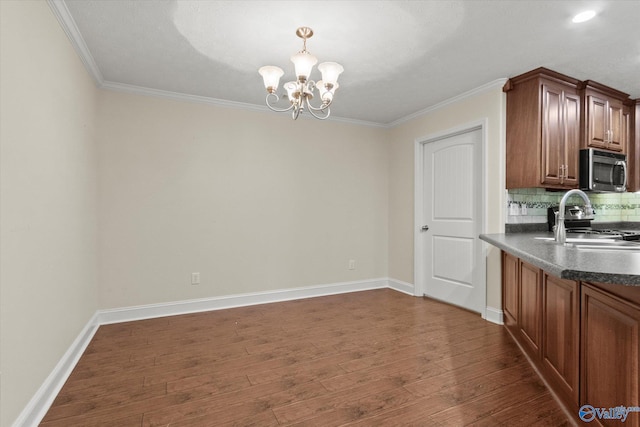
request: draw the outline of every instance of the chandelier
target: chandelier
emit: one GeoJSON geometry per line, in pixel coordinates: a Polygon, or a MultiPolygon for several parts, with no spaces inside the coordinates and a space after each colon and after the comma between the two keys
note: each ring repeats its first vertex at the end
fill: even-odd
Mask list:
{"type": "Polygon", "coordinates": [[[313,36],[313,29],[306,27],[301,27],[296,30],[296,35],[303,39],[303,49],[290,58],[294,65],[297,80],[285,83],[286,96],[291,104],[286,108],[278,108],[274,106],[281,98],[276,94],[280,78],[284,73],[282,69],[276,66],[264,66],[258,69],[264,80],[264,84],[267,91],[266,104],[271,110],[278,112],[292,111],[292,117],[295,121],[306,108],[315,118],[323,120],[330,116],[330,107],[335,92],[339,86],[337,82],[338,77],[344,70],[342,66],[334,62],[325,62],[318,65],[318,69],[322,75],[322,80],[315,82],[309,79],[313,66],[317,63],[317,58],[306,50],[306,41],[313,36]],[[318,107],[311,105],[315,89],[317,89],[321,103],[318,107]]]}

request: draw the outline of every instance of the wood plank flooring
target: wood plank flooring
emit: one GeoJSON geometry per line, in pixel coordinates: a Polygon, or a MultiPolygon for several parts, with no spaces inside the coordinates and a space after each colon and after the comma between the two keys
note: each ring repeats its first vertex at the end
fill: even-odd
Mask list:
{"type": "Polygon", "coordinates": [[[566,417],[502,326],[485,322],[476,314],[431,300],[413,297],[391,290],[373,290],[332,296],[101,326],[44,418],[40,426],[120,426],[275,426],[284,425],[317,426],[402,426],[485,426],[570,425],[566,417]]]}

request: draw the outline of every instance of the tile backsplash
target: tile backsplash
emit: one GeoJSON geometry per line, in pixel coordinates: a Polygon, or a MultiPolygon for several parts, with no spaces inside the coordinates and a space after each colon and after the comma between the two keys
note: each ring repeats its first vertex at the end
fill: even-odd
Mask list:
{"type": "MultiPolygon", "coordinates": [[[[542,189],[534,188],[532,189],[514,189],[508,190],[506,211],[507,215],[507,224],[542,223],[547,223],[547,207],[558,205],[565,192],[552,192],[542,189]]],[[[632,193],[587,193],[596,212],[594,222],[640,221],[640,194],[632,193]]],[[[583,200],[577,195],[569,199],[568,204],[584,205],[583,200]]]]}

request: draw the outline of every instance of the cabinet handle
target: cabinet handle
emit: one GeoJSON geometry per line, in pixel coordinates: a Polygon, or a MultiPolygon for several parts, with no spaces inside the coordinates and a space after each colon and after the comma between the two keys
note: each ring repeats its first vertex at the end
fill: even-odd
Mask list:
{"type": "Polygon", "coordinates": [[[567,178],[566,174],[567,166],[563,164],[564,165],[560,165],[560,175],[559,173],[560,183],[563,184],[564,184],[564,179],[567,178]]]}

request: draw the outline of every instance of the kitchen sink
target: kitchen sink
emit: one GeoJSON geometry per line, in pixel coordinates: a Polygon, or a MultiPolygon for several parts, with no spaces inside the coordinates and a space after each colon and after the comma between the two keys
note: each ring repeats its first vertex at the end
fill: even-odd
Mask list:
{"type": "MultiPolygon", "coordinates": [[[[566,246],[573,247],[580,250],[595,251],[622,251],[627,252],[632,251],[636,251],[640,252],[640,243],[633,241],[628,241],[603,237],[575,237],[566,239],[566,246]]],[[[551,237],[536,237],[533,239],[542,240],[555,245],[555,239],[551,237]]]]}
{"type": "MultiPolygon", "coordinates": [[[[590,237],[570,237],[566,238],[566,242],[569,243],[588,244],[592,243],[596,244],[619,243],[636,243],[611,238],[605,236],[599,237],[594,235],[590,235],[590,237]]],[[[555,242],[555,238],[551,237],[534,237],[534,239],[539,240],[547,241],[553,243],[555,242]]]]}
{"type": "Polygon", "coordinates": [[[640,252],[640,244],[633,242],[621,241],[613,243],[594,243],[578,244],[574,244],[576,248],[580,250],[603,251],[635,251],[640,252]]]}

